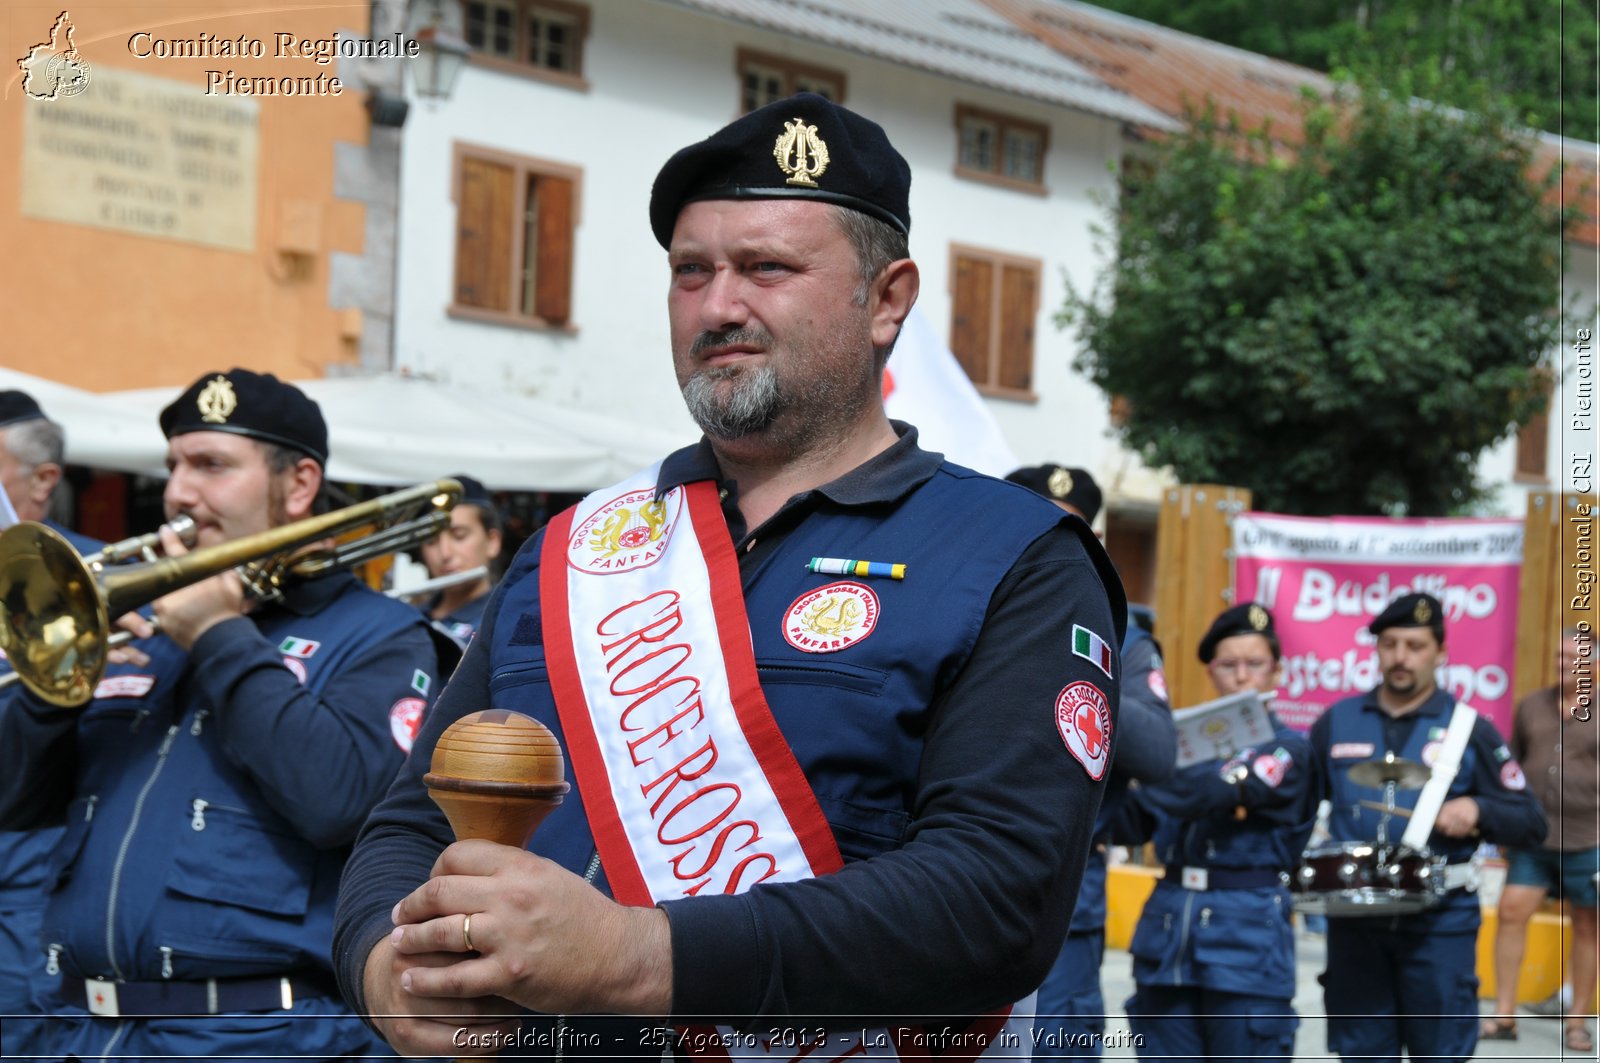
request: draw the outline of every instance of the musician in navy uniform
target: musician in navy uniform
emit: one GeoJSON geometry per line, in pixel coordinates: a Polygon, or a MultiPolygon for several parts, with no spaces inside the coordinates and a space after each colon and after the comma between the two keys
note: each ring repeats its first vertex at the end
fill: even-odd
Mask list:
{"type": "MultiPolygon", "coordinates": [[[[135,613],[121,622],[140,636],[123,663],[112,663],[83,708],[60,708],[17,684],[0,701],[0,828],[66,824],[47,862],[42,940],[56,988],[40,1049],[51,1057],[333,1058],[383,1051],[370,1032],[341,1002],[329,968],[333,913],[339,878],[358,827],[396,772],[437,684],[433,643],[417,610],[371,591],[346,571],[289,583],[280,601],[252,602],[237,571],[230,570],[159,597],[152,606],[161,634],[135,613]]],[[[170,475],[163,496],[167,517],[191,516],[201,548],[231,542],[305,518],[318,506],[327,455],[327,427],[314,401],[274,376],[238,369],[202,376],[161,413],[170,475]]],[[[188,553],[169,528],[161,540],[169,557],[188,553]]]]}
{"type": "MultiPolygon", "coordinates": [[[[1239,750],[1226,760],[1211,759],[1182,768],[1168,783],[1137,787],[1116,827],[1115,841],[1132,845],[1153,839],[1165,871],[1143,909],[1130,948],[1137,992],[1125,1004],[1140,1056],[1199,1060],[1290,1059],[1298,1022],[1291,1004],[1296,981],[1290,899],[1286,876],[1296,865],[1316,820],[1309,741],[1272,715],[1272,740],[1239,750]]],[[[1225,610],[1213,622],[1199,644],[1198,655],[1219,695],[1274,691],[1282,653],[1269,610],[1247,602],[1225,610]]]]}
{"type": "Polygon", "coordinates": [[[464,647],[479,625],[494,584],[492,567],[500,555],[502,547],[502,520],[490,494],[479,480],[462,474],[452,476],[463,486],[462,498],[450,512],[450,525],[418,548],[431,580],[448,577],[476,569],[486,570],[481,576],[442,588],[422,603],[421,608],[430,621],[464,647]]]}
{"type": "MultiPolygon", "coordinates": [[[[1547,832],[1544,816],[1500,733],[1486,718],[1476,715],[1426,846],[1447,861],[1443,896],[1424,910],[1400,914],[1330,917],[1324,984],[1329,1050],[1347,1059],[1398,1060],[1403,1050],[1415,1057],[1464,1060],[1473,1054],[1479,1030],[1475,959],[1481,910],[1469,861],[1480,842],[1522,847],[1537,846],[1547,832]]],[[[1317,773],[1317,797],[1331,801],[1329,828],[1333,842],[1374,842],[1382,833],[1389,844],[1397,843],[1410,820],[1383,812],[1384,789],[1360,785],[1349,776],[1352,766],[1391,754],[1429,767],[1449,761],[1447,738],[1457,708],[1456,698],[1437,686],[1436,671],[1446,651],[1444,615],[1439,599],[1423,592],[1396,597],[1371,623],[1382,680],[1371,692],[1336,702],[1317,721],[1309,734],[1317,773]]],[[[1409,812],[1418,802],[1420,789],[1399,789],[1395,804],[1409,812]]]]}
{"type": "Polygon", "coordinates": [[[1064,938],[1112,750],[1124,603],[1116,574],[1087,527],[1024,489],[958,467],[918,447],[916,430],[884,415],[881,373],[919,286],[908,248],[910,168],[876,123],[815,95],[803,94],[754,111],[668,160],[651,192],[652,229],[663,248],[673,359],[684,400],[706,437],[558,516],[518,554],[393,789],[366,824],[341,889],[337,950],[342,988],[402,1052],[426,1055],[481,1051],[507,1039],[569,1058],[584,1045],[560,1037],[575,1014],[621,1014],[584,1054],[660,1061],[663,1048],[707,1044],[744,1056],[767,1040],[782,1058],[854,1055],[940,1015],[933,1048],[952,1043],[963,1057],[1027,1045],[1025,1007],[1064,938]],[[446,726],[489,706],[537,717],[569,752],[571,791],[522,849],[481,841],[455,842],[423,779],[446,726]],[[1064,648],[1075,625],[1094,635],[1103,653],[1075,655],[1064,648]],[[522,1028],[501,1020],[510,1002],[543,1012],[522,1028]],[[657,1022],[637,1016],[668,1016],[690,1029],[656,1035],[657,1022]],[[731,1025],[732,1042],[700,1023],[731,1025]]]}
{"type": "MultiPolygon", "coordinates": [[[[9,1016],[3,1020],[3,1045],[11,1054],[25,1054],[34,1050],[42,1021],[31,1017],[44,1011],[43,1001],[57,980],[46,973],[45,954],[38,937],[45,899],[42,887],[47,856],[62,834],[58,826],[22,831],[0,831],[0,1015],[9,1016]]],[[[55,492],[62,481],[65,437],[62,427],[48,418],[33,397],[19,390],[0,391],[0,484],[19,520],[42,522],[60,534],[84,556],[97,552],[103,544],[60,526],[48,517],[55,492]]]]}
{"type": "MultiPolygon", "coordinates": [[[[1103,960],[1109,830],[1131,782],[1154,783],[1167,779],[1175,768],[1176,742],[1159,645],[1150,633],[1130,618],[1119,653],[1123,676],[1119,726],[1107,788],[1095,826],[1093,842],[1065,943],[1037,993],[1033,1059],[1094,1058],[1102,1056],[1106,1011],[1099,972],[1103,960]]],[[[1014,469],[1005,479],[1029,488],[1092,526],[1102,505],[1103,494],[1088,470],[1053,464],[1014,469]]],[[[1077,641],[1083,636],[1074,635],[1073,652],[1088,652],[1077,641]]]]}

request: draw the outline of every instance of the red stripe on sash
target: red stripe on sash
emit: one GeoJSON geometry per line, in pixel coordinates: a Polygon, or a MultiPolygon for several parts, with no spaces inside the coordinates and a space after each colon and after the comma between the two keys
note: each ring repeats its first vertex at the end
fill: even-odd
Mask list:
{"type": "Polygon", "coordinates": [[[568,592],[568,546],[576,507],[554,517],[545,528],[540,560],[540,591],[543,637],[550,681],[579,792],[613,898],[626,906],[651,907],[654,903],[631,852],[616,805],[608,791],[582,795],[585,781],[603,791],[610,779],[602,760],[587,700],[579,679],[570,624],[568,592]]]}
{"type": "Polygon", "coordinates": [[[754,658],[737,557],[721,509],[716,484],[702,480],[685,486],[687,509],[709,573],[714,616],[735,710],[742,732],[777,797],[816,876],[840,870],[843,861],[831,829],[810,786],[764,699],[754,658]]]}

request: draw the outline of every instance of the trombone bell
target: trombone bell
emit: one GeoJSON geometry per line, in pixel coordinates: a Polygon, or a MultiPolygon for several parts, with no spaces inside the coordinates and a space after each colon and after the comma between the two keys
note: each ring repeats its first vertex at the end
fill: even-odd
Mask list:
{"type": "Polygon", "coordinates": [[[20,523],[0,533],[0,647],[16,672],[40,698],[61,707],[79,706],[89,700],[106,663],[105,633],[110,628],[107,607],[90,569],[64,537],[42,524],[20,523]]]}

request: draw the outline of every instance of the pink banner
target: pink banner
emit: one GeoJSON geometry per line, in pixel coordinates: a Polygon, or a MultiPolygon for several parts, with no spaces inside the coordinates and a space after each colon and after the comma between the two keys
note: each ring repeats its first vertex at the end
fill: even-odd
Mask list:
{"type": "Polygon", "coordinates": [[[1233,521],[1236,601],[1256,601],[1272,610],[1284,655],[1280,698],[1273,706],[1285,723],[1304,730],[1334,701],[1369,691],[1381,682],[1374,640],[1365,627],[1392,599],[1417,590],[1435,595],[1444,607],[1446,654],[1437,676],[1440,685],[1487,716],[1504,735],[1510,733],[1512,682],[1523,525],[1519,519],[1465,519],[1306,518],[1247,512],[1233,521]]]}

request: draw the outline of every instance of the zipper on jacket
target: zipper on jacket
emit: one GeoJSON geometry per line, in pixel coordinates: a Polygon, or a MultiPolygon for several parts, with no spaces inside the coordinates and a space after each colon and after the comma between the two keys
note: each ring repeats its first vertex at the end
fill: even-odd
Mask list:
{"type": "Polygon", "coordinates": [[[1177,985],[1182,984],[1181,971],[1188,958],[1190,922],[1192,913],[1192,908],[1196,895],[1194,891],[1185,890],[1185,900],[1183,913],[1181,918],[1180,943],[1177,955],[1178,964],[1174,967],[1172,984],[1177,985]]]}
{"type": "Polygon", "coordinates": [[[117,897],[126,860],[141,818],[143,808],[149,794],[163,769],[180,727],[175,723],[169,726],[166,736],[159,749],[155,766],[138,794],[130,821],[123,838],[113,867],[108,895],[106,923],[106,938],[107,960],[113,973],[118,981],[127,981],[127,977],[117,964],[115,945],[115,922],[117,897]]]}
{"type": "MultiPolygon", "coordinates": [[[[567,1024],[565,1015],[558,1015],[555,1030],[555,1057],[556,1063],[562,1063],[564,1056],[565,1034],[567,1024]]],[[[597,848],[592,850],[583,877],[585,883],[592,885],[600,867],[600,859],[597,848]]]]}

